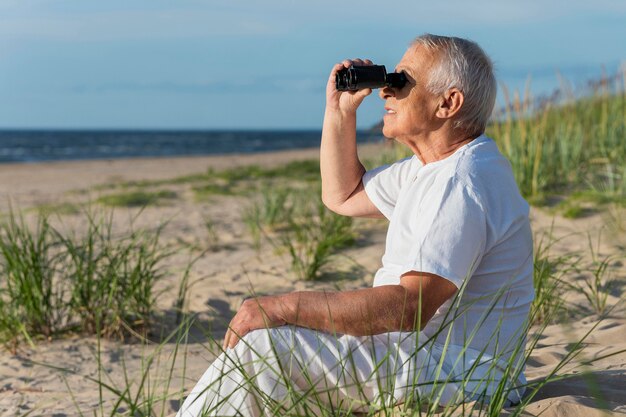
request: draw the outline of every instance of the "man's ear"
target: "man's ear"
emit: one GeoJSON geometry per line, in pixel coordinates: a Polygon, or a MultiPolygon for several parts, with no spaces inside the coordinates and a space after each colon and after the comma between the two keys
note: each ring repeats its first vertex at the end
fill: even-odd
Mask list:
{"type": "Polygon", "coordinates": [[[459,89],[455,88],[451,88],[445,92],[443,96],[440,100],[440,102],[436,112],[436,116],[443,119],[448,119],[452,117],[459,112],[464,102],[464,95],[459,89]]]}

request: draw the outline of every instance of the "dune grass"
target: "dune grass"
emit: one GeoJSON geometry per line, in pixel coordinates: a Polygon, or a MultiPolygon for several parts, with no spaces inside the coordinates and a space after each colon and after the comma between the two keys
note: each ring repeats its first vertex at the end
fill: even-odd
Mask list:
{"type": "Polygon", "coordinates": [[[198,182],[192,187],[198,200],[204,199],[214,194],[231,195],[240,195],[249,196],[254,194],[259,188],[263,189],[271,187],[278,181],[287,179],[291,181],[306,182],[314,182],[319,181],[319,161],[315,160],[292,161],[284,165],[272,168],[266,168],[255,165],[242,166],[221,171],[209,170],[202,182],[198,182]]]}
{"type": "Polygon", "coordinates": [[[222,170],[216,170],[210,167],[206,172],[186,175],[169,179],[147,180],[117,182],[94,187],[97,190],[105,190],[118,188],[127,189],[143,189],[176,185],[189,185],[200,188],[213,186],[217,187],[224,186],[219,191],[224,193],[229,192],[228,188],[234,185],[248,181],[268,180],[288,177],[306,181],[317,181],[319,177],[319,160],[310,159],[310,160],[293,161],[276,167],[262,167],[258,165],[245,165],[222,170]]]}
{"type": "Polygon", "coordinates": [[[340,250],[354,245],[356,241],[356,233],[353,228],[353,222],[352,218],[337,215],[326,208],[317,194],[314,201],[305,201],[299,205],[295,212],[288,220],[287,227],[281,231],[278,240],[281,247],[286,250],[291,259],[291,267],[297,278],[301,280],[313,280],[317,278],[324,267],[328,265],[340,250]]]}
{"type": "Polygon", "coordinates": [[[577,312],[592,312],[601,317],[616,306],[609,304],[609,297],[617,283],[612,273],[611,263],[615,260],[614,255],[600,255],[602,232],[598,233],[595,242],[588,232],[585,236],[578,234],[565,236],[558,239],[554,237],[553,230],[551,229],[535,237],[534,270],[534,279],[535,297],[530,314],[535,318],[535,324],[542,324],[548,320],[555,322],[567,322],[569,316],[577,312]],[[588,243],[588,249],[584,251],[573,251],[552,255],[552,247],[564,238],[579,238],[586,239],[588,243]],[[581,294],[587,303],[566,304],[563,297],[568,291],[581,294]]]}
{"type": "Polygon", "coordinates": [[[96,218],[88,216],[89,225],[83,236],[69,235],[55,231],[56,240],[62,247],[65,261],[62,267],[65,274],[70,278],[71,286],[70,307],[77,316],[81,332],[94,334],[98,326],[104,336],[117,335],[123,338],[125,331],[124,326],[129,326],[134,330],[147,331],[158,295],[154,290],[155,285],[164,275],[165,271],[160,267],[162,262],[173,253],[162,247],[159,241],[163,224],[154,231],[138,231],[132,230],[122,236],[115,236],[112,229],[112,214],[107,217],[96,218]]]}
{"type": "MultiPolygon", "coordinates": [[[[438,371],[428,377],[416,372],[408,391],[414,393],[398,406],[392,400],[372,403],[360,401],[357,397],[343,404],[341,410],[328,405],[327,396],[332,395],[336,386],[313,389],[314,379],[306,367],[300,368],[303,381],[308,381],[310,389],[303,388],[302,382],[296,384],[283,376],[286,369],[275,363],[265,353],[259,352],[245,338],[239,341],[260,357],[268,357],[268,360],[254,366],[254,372],[244,364],[235,366],[243,375],[244,384],[240,389],[250,390],[267,407],[264,416],[414,416],[426,417],[435,416],[499,416],[506,404],[507,415],[514,416],[521,415],[537,394],[548,384],[584,373],[593,363],[621,353],[621,351],[609,351],[591,359],[583,359],[587,338],[602,322],[602,317],[581,337],[571,343],[561,359],[552,364],[545,377],[520,386],[515,383],[515,377],[528,361],[543,340],[547,326],[556,310],[551,310],[539,321],[535,315],[547,312],[534,307],[528,321],[542,324],[521,329],[517,338],[504,348],[509,354],[497,364],[487,352],[480,352],[478,359],[466,372],[477,376],[461,380],[453,373],[446,376],[438,371]],[[287,397],[278,402],[267,393],[256,388],[256,374],[260,369],[270,372],[286,387],[287,397]],[[451,384],[465,386],[467,395],[478,399],[470,402],[456,401],[447,404],[441,404],[442,393],[451,384]],[[510,393],[521,389],[527,391],[519,404],[507,405],[506,400],[510,393]],[[488,403],[482,396],[487,383],[493,386],[488,403]],[[487,366],[487,372],[478,377],[478,366],[487,366]],[[464,385],[469,381],[474,381],[477,386],[464,385]]],[[[99,390],[100,401],[98,410],[91,408],[83,409],[76,403],[78,415],[111,416],[141,416],[152,417],[167,415],[169,401],[182,404],[185,396],[183,391],[173,388],[174,381],[181,381],[188,389],[195,384],[195,378],[186,378],[188,371],[184,361],[188,333],[193,323],[193,317],[186,316],[182,323],[158,344],[153,344],[146,340],[142,342],[147,348],[139,373],[129,373],[124,366],[124,377],[121,385],[119,375],[113,375],[102,363],[99,343],[95,356],[98,366],[98,376],[82,376],[86,382],[99,390]],[[168,350],[164,349],[167,344],[173,344],[168,350]]],[[[220,349],[219,341],[207,334],[206,354],[213,355],[215,351],[226,362],[238,363],[233,351],[220,349]]],[[[445,326],[456,318],[448,316],[435,336],[427,340],[416,340],[416,351],[422,348],[428,349],[435,337],[446,332],[445,326]]],[[[353,361],[350,353],[340,361],[341,374],[350,375],[353,361]]],[[[385,379],[377,379],[379,388],[393,393],[394,387],[385,379]]],[[[394,357],[388,354],[380,358],[378,367],[383,370],[394,357]]],[[[57,368],[61,375],[76,373],[71,368],[57,368]]],[[[283,349],[279,343],[270,350],[283,349]]],[[[441,369],[443,363],[438,361],[436,368],[441,369]]],[[[69,393],[73,396],[72,389],[68,384],[69,393]]],[[[356,392],[361,392],[357,385],[356,392]]],[[[602,405],[599,397],[598,406],[602,405]]]]}
{"type": "Polygon", "coordinates": [[[535,291],[535,297],[531,309],[534,320],[534,324],[541,324],[546,323],[552,320],[561,318],[565,309],[564,302],[562,297],[565,289],[565,285],[562,279],[563,275],[573,271],[576,267],[578,263],[578,258],[570,254],[555,256],[551,255],[550,250],[555,241],[551,232],[542,234],[538,239],[535,235],[534,265],[533,280],[535,291]]]}
{"type": "Polygon", "coordinates": [[[192,187],[196,201],[205,201],[213,196],[218,195],[232,195],[241,194],[241,191],[237,189],[236,185],[231,183],[226,183],[208,182],[200,185],[196,185],[192,187]]]}
{"type": "Polygon", "coordinates": [[[264,234],[264,230],[274,230],[288,222],[292,214],[293,207],[290,201],[291,189],[284,187],[272,188],[264,186],[257,196],[252,198],[242,213],[242,220],[245,223],[252,238],[254,248],[258,251],[261,247],[261,241],[264,234]]]}
{"type": "Polygon", "coordinates": [[[85,213],[89,227],[81,236],[52,226],[47,216],[39,214],[36,219],[36,226],[32,227],[22,218],[12,214],[6,222],[0,225],[0,317],[0,343],[15,351],[21,339],[52,338],[68,332],[92,334],[98,329],[101,335],[122,337],[135,332],[145,332],[149,327],[158,293],[153,288],[166,272],[160,264],[173,253],[160,243],[160,227],[155,230],[130,230],[116,236],[112,230],[112,214],[85,213]]]}
{"type": "Polygon", "coordinates": [[[355,245],[357,235],[353,227],[353,218],[337,215],[326,208],[322,202],[317,184],[304,189],[289,187],[281,187],[265,188],[260,194],[244,211],[243,220],[248,227],[255,248],[260,249],[262,237],[281,253],[289,254],[291,269],[297,279],[306,281],[318,278],[322,269],[331,262],[340,250],[355,245]]]}
{"type": "Polygon", "coordinates": [[[176,192],[167,190],[153,191],[136,190],[132,191],[112,194],[99,197],[96,201],[107,206],[118,207],[144,207],[153,204],[159,204],[177,198],[178,196],[176,192]]]}
{"type": "Polygon", "coordinates": [[[570,287],[584,295],[591,308],[596,314],[601,315],[605,314],[608,308],[608,298],[616,283],[611,273],[610,265],[613,260],[613,255],[600,256],[600,249],[601,233],[594,245],[592,237],[589,233],[587,237],[590,256],[591,260],[588,266],[584,270],[580,281],[570,284],[570,287]]]}
{"type": "Polygon", "coordinates": [[[57,215],[76,215],[81,214],[81,206],[82,205],[68,202],[60,202],[62,203],[50,204],[43,204],[36,206],[35,210],[46,216],[57,215]]]}
{"type": "Polygon", "coordinates": [[[525,197],[536,198],[546,193],[599,191],[605,198],[621,200],[626,196],[626,170],[626,91],[623,85],[619,84],[612,88],[607,85],[588,96],[578,99],[571,97],[568,101],[545,102],[536,106],[528,91],[523,98],[516,93],[511,98],[507,89],[502,88],[506,98],[503,111],[495,116],[495,121],[489,127],[487,133],[497,141],[500,148],[510,161],[521,192],[525,197]]]}
{"type": "Polygon", "coordinates": [[[70,307],[66,301],[66,295],[68,288],[65,284],[59,285],[55,278],[56,272],[63,260],[63,255],[56,250],[56,243],[53,230],[46,216],[40,216],[33,231],[27,227],[23,218],[18,217],[11,213],[7,222],[0,226],[0,264],[2,273],[0,277],[0,316],[3,316],[0,329],[1,343],[14,350],[20,337],[24,336],[29,341],[35,336],[47,338],[58,332],[66,326],[70,307]]]}

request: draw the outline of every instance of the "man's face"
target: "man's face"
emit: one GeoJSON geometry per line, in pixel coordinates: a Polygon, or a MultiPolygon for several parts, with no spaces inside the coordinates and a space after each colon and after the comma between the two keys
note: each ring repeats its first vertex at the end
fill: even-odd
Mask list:
{"type": "Polygon", "coordinates": [[[415,47],[411,46],[396,67],[396,72],[404,72],[408,80],[405,86],[400,89],[386,87],[380,90],[379,94],[381,98],[385,100],[385,111],[383,133],[386,137],[394,138],[400,142],[404,143],[403,138],[414,137],[436,129],[442,122],[434,116],[440,99],[426,90],[429,72],[435,62],[436,57],[432,53],[420,46],[415,47]]]}

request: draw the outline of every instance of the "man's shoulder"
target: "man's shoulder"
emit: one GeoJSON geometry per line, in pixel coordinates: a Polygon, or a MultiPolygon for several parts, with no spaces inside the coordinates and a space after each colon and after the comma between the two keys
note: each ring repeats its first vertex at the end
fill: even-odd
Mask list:
{"type": "Polygon", "coordinates": [[[369,170],[365,173],[363,178],[364,182],[370,182],[368,181],[377,176],[379,181],[383,180],[401,183],[413,176],[421,164],[415,155],[414,155],[396,161],[392,163],[379,166],[369,170]]]}
{"type": "Polygon", "coordinates": [[[509,162],[502,154],[493,140],[485,136],[481,136],[472,142],[464,150],[455,161],[454,170],[454,176],[460,181],[465,183],[469,186],[480,184],[486,181],[488,183],[499,180],[514,180],[511,166],[509,162]]]}
{"type": "Polygon", "coordinates": [[[458,157],[451,175],[470,193],[486,207],[494,208],[498,206],[519,206],[520,211],[524,211],[527,204],[520,194],[518,186],[510,163],[502,154],[493,140],[485,136],[481,136],[458,157]]]}

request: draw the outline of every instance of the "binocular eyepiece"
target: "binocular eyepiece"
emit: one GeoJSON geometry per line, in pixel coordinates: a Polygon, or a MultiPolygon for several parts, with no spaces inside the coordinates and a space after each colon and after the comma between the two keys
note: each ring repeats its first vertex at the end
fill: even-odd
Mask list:
{"type": "Polygon", "coordinates": [[[381,65],[373,65],[361,66],[353,65],[336,73],[336,87],[338,91],[354,91],[369,88],[373,89],[386,87],[401,88],[406,84],[407,80],[404,73],[387,73],[385,66],[381,65]]]}

